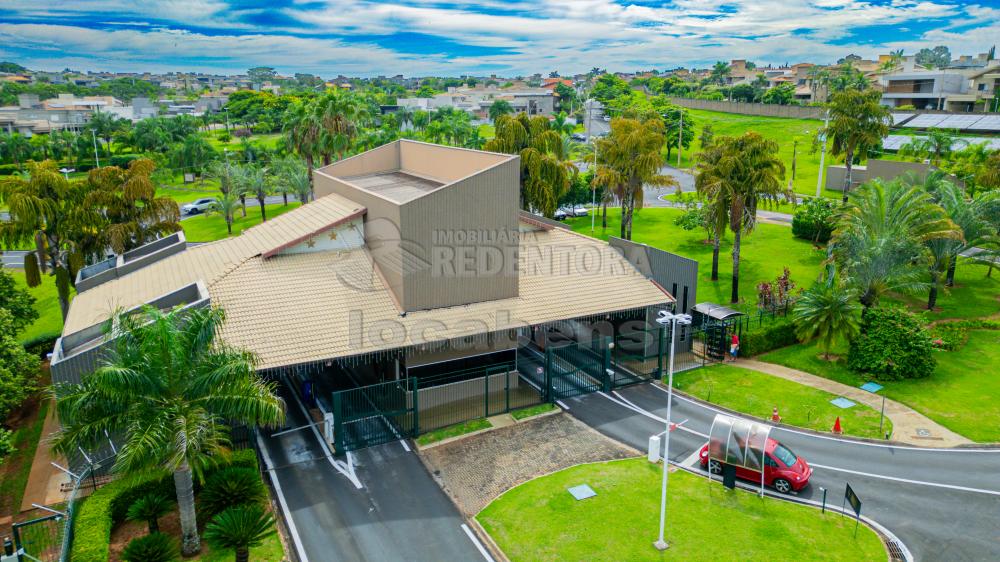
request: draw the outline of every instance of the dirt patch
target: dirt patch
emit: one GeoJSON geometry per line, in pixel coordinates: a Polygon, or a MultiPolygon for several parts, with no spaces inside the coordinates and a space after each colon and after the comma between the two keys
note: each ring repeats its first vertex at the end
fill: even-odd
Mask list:
{"type": "Polygon", "coordinates": [[[423,451],[420,454],[434,477],[467,516],[475,515],[501,493],[527,480],[578,464],[637,456],[638,452],[604,436],[568,414],[562,413],[543,417],[485,433],[423,451]]]}
{"type": "MultiPolygon", "coordinates": [[[[113,527],[111,535],[109,562],[121,562],[121,553],[131,540],[145,535],[149,532],[146,522],[131,522],[127,521],[113,527]]],[[[175,510],[158,521],[159,531],[169,535],[179,540],[181,534],[179,518],[179,512],[175,510]]]]}
{"type": "Polygon", "coordinates": [[[836,354],[829,354],[829,356],[825,356],[821,353],[816,356],[817,359],[831,363],[837,363],[841,358],[841,356],[836,354]]]}

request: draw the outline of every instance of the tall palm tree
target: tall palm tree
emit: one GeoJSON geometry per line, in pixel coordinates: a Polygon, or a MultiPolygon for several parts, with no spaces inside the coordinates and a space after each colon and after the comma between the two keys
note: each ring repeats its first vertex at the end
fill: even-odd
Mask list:
{"type": "Polygon", "coordinates": [[[303,160],[293,155],[290,155],[274,161],[275,177],[284,193],[292,193],[303,204],[308,202],[312,195],[307,166],[303,160]]]}
{"type": "Polygon", "coordinates": [[[651,185],[663,187],[678,186],[677,181],[671,176],[659,173],[665,162],[662,153],[666,141],[664,125],[659,115],[652,114],[634,118],[616,118],[612,120],[610,135],[597,141],[598,163],[594,180],[595,185],[605,187],[621,205],[621,218],[620,231],[622,239],[631,240],[634,211],[643,207],[644,185],[651,185]]]}
{"type": "Polygon", "coordinates": [[[727,191],[723,189],[721,184],[724,179],[721,175],[724,170],[720,163],[725,155],[725,151],[718,145],[713,137],[712,143],[706,146],[699,155],[696,165],[695,187],[706,208],[713,239],[713,251],[711,281],[717,281],[719,277],[719,261],[721,237],[728,225],[729,220],[730,202],[727,191]]]}
{"type": "Polygon", "coordinates": [[[228,508],[215,517],[205,528],[205,540],[216,549],[234,549],[235,562],[247,562],[249,558],[249,549],[259,545],[269,536],[276,532],[274,518],[259,505],[250,504],[228,508]]]}
{"type": "Polygon", "coordinates": [[[232,227],[236,211],[240,210],[244,210],[245,217],[245,208],[240,196],[237,191],[232,190],[223,192],[213,205],[210,208],[208,212],[222,214],[226,223],[228,235],[232,236],[232,227]]]}
{"type": "Polygon", "coordinates": [[[313,181],[312,174],[315,158],[318,152],[320,129],[320,124],[313,109],[307,102],[299,101],[294,103],[286,110],[284,119],[283,130],[287,144],[291,149],[305,160],[311,186],[313,181]]]}
{"type": "Polygon", "coordinates": [[[731,302],[739,302],[739,272],[742,235],[751,233],[756,225],[756,212],[759,205],[772,205],[794,197],[789,187],[784,186],[785,167],[778,155],[779,145],[755,132],[749,132],[739,137],[721,137],[716,139],[704,164],[699,167],[699,175],[705,176],[701,181],[702,191],[713,206],[713,219],[718,222],[724,217],[724,209],[728,209],[728,226],[734,237],[732,254],[733,266],[731,302]]]}
{"type": "Polygon", "coordinates": [[[24,160],[30,155],[32,147],[29,140],[19,133],[4,133],[0,135],[0,146],[2,146],[4,154],[10,157],[17,167],[21,169],[24,160]]]}
{"type": "Polygon", "coordinates": [[[266,167],[254,164],[247,164],[239,166],[239,171],[236,175],[238,191],[242,196],[251,195],[257,199],[261,215],[262,222],[266,222],[266,208],[265,204],[266,198],[270,193],[270,189],[271,185],[269,181],[268,170],[266,167]]]}
{"type": "Polygon", "coordinates": [[[883,138],[888,134],[891,118],[889,109],[879,103],[881,93],[875,90],[861,91],[854,89],[848,89],[834,93],[829,106],[830,121],[828,126],[819,128],[815,142],[820,143],[827,138],[832,139],[831,154],[844,156],[846,172],[843,190],[843,201],[847,202],[853,178],[852,172],[855,158],[864,159],[869,150],[879,146],[883,138]]]}
{"type": "Polygon", "coordinates": [[[921,187],[909,185],[900,178],[888,183],[876,180],[866,183],[850,196],[848,203],[841,208],[830,243],[832,258],[837,263],[847,282],[855,291],[865,310],[877,305],[881,296],[888,292],[912,292],[926,288],[928,284],[922,281],[928,262],[927,243],[939,239],[961,240],[961,231],[921,187]]]}
{"type": "Polygon", "coordinates": [[[537,211],[548,217],[552,217],[557,207],[559,199],[569,190],[571,177],[577,170],[563,151],[562,139],[558,133],[551,129],[549,120],[541,115],[531,119],[523,112],[516,116],[502,115],[495,122],[495,137],[484,144],[484,150],[519,155],[521,163],[520,186],[520,202],[523,209],[537,211]]]}
{"type": "Polygon", "coordinates": [[[324,165],[330,165],[335,154],[339,161],[350,148],[362,125],[368,120],[368,112],[362,101],[352,94],[335,90],[317,100],[314,107],[315,117],[319,125],[318,146],[319,152],[323,158],[324,165]]]}
{"type": "Polygon", "coordinates": [[[200,549],[194,498],[193,477],[203,478],[203,470],[228,454],[229,439],[226,424],[275,425],[284,422],[284,403],[275,393],[275,385],[256,373],[257,357],[249,351],[233,348],[216,338],[225,319],[222,309],[175,309],[167,313],[148,306],[140,313],[117,312],[109,325],[110,348],[100,366],[79,384],[63,383],[56,386],[57,406],[62,427],[53,445],[62,454],[80,447],[92,447],[106,440],[108,434],[122,436],[113,470],[127,475],[161,468],[172,472],[179,506],[184,555],[192,555],[200,549]]]}
{"type": "Polygon", "coordinates": [[[824,281],[818,282],[808,289],[796,300],[792,314],[797,336],[802,342],[818,338],[825,359],[829,359],[829,352],[837,340],[849,340],[858,334],[860,327],[859,313],[862,307],[857,301],[855,296],[848,288],[841,286],[832,276],[824,281]]]}

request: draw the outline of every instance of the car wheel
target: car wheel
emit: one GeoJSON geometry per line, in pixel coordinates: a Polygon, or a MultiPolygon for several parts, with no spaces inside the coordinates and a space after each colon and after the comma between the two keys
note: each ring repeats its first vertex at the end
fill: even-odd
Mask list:
{"type": "Polygon", "coordinates": [[[782,479],[776,479],[773,483],[774,487],[778,492],[786,494],[792,492],[792,487],[789,481],[782,479]]]}
{"type": "Polygon", "coordinates": [[[709,471],[713,474],[722,474],[722,464],[715,460],[709,460],[709,471]]]}

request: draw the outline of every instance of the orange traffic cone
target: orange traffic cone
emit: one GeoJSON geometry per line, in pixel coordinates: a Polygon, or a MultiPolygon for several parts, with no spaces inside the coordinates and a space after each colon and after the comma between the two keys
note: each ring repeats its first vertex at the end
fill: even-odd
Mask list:
{"type": "Polygon", "coordinates": [[[778,408],[777,407],[773,407],[772,413],[771,420],[772,421],[777,423],[781,421],[781,417],[778,412],[778,408]]]}
{"type": "Polygon", "coordinates": [[[838,416],[835,421],[835,423],[832,430],[834,434],[842,434],[842,429],[841,424],[840,417],[838,416]]]}

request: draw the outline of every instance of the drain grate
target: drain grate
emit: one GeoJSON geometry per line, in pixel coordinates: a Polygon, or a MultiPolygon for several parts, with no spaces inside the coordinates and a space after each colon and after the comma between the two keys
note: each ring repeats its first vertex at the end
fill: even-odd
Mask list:
{"type": "Polygon", "coordinates": [[[896,539],[890,539],[886,541],[886,542],[889,553],[890,560],[897,561],[905,562],[906,558],[900,544],[896,539]]]}

